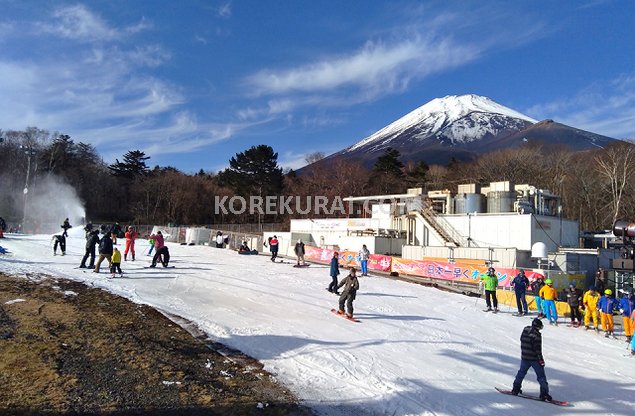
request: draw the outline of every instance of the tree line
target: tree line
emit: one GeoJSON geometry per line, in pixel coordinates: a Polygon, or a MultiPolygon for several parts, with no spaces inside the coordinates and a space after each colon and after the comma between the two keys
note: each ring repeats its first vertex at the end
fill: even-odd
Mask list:
{"type": "Polygon", "coordinates": [[[552,191],[563,199],[563,217],[580,221],[581,230],[608,229],[616,219],[635,219],[635,145],[628,142],[617,142],[609,147],[581,152],[545,144],[527,144],[520,147],[493,151],[470,161],[451,160],[447,165],[428,165],[423,162],[402,162],[398,150],[388,148],[372,167],[366,167],[358,160],[343,159],[327,160],[322,153],[309,154],[306,159],[308,166],[299,174],[292,170],[283,170],[278,163],[278,155],[272,147],[265,145],[253,146],[229,159],[229,167],[221,172],[208,172],[201,170],[194,174],[185,173],[173,167],[149,166],[151,157],[139,150],[130,150],[113,163],[107,164],[92,145],[74,140],[69,136],[31,127],[23,131],[0,131],[0,153],[2,160],[0,167],[0,215],[10,222],[19,223],[23,203],[21,197],[27,174],[29,182],[34,183],[44,175],[56,175],[74,188],[85,206],[88,220],[96,222],[122,221],[126,223],[209,225],[224,223],[253,223],[276,222],[283,228],[294,217],[311,217],[311,214],[287,213],[264,214],[256,212],[227,213],[214,210],[218,198],[238,196],[323,196],[327,198],[404,193],[408,187],[420,187],[425,190],[445,189],[456,190],[457,184],[474,183],[486,185],[490,182],[507,180],[517,184],[529,184],[552,191]]]}

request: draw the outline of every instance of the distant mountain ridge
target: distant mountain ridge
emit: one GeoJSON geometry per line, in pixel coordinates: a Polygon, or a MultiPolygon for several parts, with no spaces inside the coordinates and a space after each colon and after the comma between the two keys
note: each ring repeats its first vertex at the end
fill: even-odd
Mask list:
{"type": "Polygon", "coordinates": [[[518,146],[524,143],[536,141],[567,146],[575,150],[584,150],[605,146],[616,139],[581,130],[548,120],[539,122],[526,115],[497,103],[486,97],[470,94],[458,96],[449,96],[435,99],[412,111],[394,122],[347,148],[333,154],[322,160],[326,162],[339,158],[361,160],[366,166],[372,166],[376,160],[388,147],[399,150],[403,161],[424,161],[429,164],[445,164],[452,158],[467,160],[474,158],[481,154],[499,149],[518,146]]]}

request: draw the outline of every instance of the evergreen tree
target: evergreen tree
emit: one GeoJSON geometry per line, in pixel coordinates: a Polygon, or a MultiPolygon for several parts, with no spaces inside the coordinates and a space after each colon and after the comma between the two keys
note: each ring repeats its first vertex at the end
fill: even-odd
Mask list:
{"type": "Polygon", "coordinates": [[[383,155],[378,158],[373,168],[373,172],[377,174],[386,175],[392,176],[397,178],[401,178],[404,176],[403,171],[404,165],[399,159],[401,153],[397,150],[389,147],[385,151],[383,155]]]}
{"type": "Polygon", "coordinates": [[[218,178],[221,185],[231,188],[236,194],[244,196],[257,195],[263,196],[268,195],[278,195],[281,193],[283,184],[283,173],[277,162],[278,155],[269,145],[258,145],[237,154],[229,160],[230,167],[224,171],[220,172],[218,178]]]}
{"type": "Polygon", "coordinates": [[[148,173],[149,169],[145,162],[151,157],[145,155],[145,153],[139,150],[134,150],[132,151],[128,151],[123,157],[123,163],[116,159],[116,163],[112,164],[108,167],[114,176],[121,178],[132,180],[138,177],[144,176],[148,173]]]}

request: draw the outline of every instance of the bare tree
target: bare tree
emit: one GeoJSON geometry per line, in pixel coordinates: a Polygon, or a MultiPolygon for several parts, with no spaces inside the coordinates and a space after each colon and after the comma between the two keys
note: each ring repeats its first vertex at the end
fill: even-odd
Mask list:
{"type": "Polygon", "coordinates": [[[604,183],[610,192],[610,206],[612,217],[613,224],[622,213],[622,203],[626,192],[633,189],[633,185],[635,161],[635,145],[624,142],[608,147],[605,153],[595,159],[597,170],[604,179],[604,183]]]}

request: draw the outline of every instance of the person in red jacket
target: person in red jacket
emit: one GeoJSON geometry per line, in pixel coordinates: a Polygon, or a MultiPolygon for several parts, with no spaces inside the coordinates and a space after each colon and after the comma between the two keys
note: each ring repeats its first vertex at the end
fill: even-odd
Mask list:
{"type": "Polygon", "coordinates": [[[138,235],[138,233],[134,230],[132,226],[128,226],[127,230],[125,233],[125,241],[126,239],[124,254],[124,261],[127,261],[127,255],[130,250],[132,257],[132,261],[135,261],[135,241],[138,235]]]}

